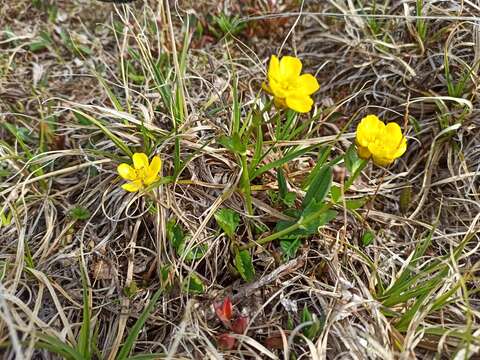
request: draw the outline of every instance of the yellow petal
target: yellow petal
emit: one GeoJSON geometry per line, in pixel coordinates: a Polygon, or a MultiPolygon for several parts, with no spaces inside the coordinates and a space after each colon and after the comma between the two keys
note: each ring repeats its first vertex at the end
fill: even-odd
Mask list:
{"type": "Polygon", "coordinates": [[[274,79],[272,79],[269,83],[271,92],[272,92],[275,97],[284,98],[287,96],[287,92],[286,90],[287,86],[286,86],[285,82],[281,82],[277,81],[274,79]]]}
{"type": "Polygon", "coordinates": [[[132,157],[134,168],[137,169],[148,168],[149,164],[147,155],[143,153],[134,153],[132,157]]]}
{"type": "Polygon", "coordinates": [[[400,144],[397,149],[395,153],[394,152],[394,157],[397,158],[401,157],[405,152],[407,148],[407,142],[405,137],[403,137],[400,144]]]}
{"type": "Polygon", "coordinates": [[[159,177],[158,174],[161,168],[161,160],[159,156],[154,156],[146,173],[146,175],[144,181],[145,185],[149,185],[156,181],[159,177]]]}
{"type": "Polygon", "coordinates": [[[401,128],[397,123],[391,122],[385,126],[385,127],[383,136],[389,139],[391,143],[395,144],[398,146],[396,147],[400,146],[400,144],[403,138],[403,136],[401,128]]]}
{"type": "Polygon", "coordinates": [[[371,156],[372,155],[368,148],[369,147],[364,147],[357,144],[357,152],[360,158],[365,159],[369,159],[371,156]]]}
{"type": "Polygon", "coordinates": [[[372,143],[383,130],[385,127],[384,123],[378,119],[378,117],[374,115],[369,115],[364,117],[361,121],[357,127],[356,134],[356,141],[360,146],[367,147],[372,143]]]}
{"type": "Polygon", "coordinates": [[[310,111],[312,107],[313,103],[313,100],[308,96],[303,96],[299,97],[287,97],[286,100],[286,105],[291,109],[300,113],[305,113],[310,111]]]}
{"type": "Polygon", "coordinates": [[[390,165],[396,159],[384,157],[375,155],[376,154],[372,154],[372,158],[374,163],[378,166],[386,167],[390,165]]]}
{"type": "Polygon", "coordinates": [[[272,55],[270,60],[269,65],[267,76],[269,82],[280,77],[280,63],[278,57],[274,55],[272,55]]]}
{"type": "Polygon", "coordinates": [[[281,76],[283,79],[292,81],[299,77],[302,69],[302,64],[300,60],[298,58],[290,56],[284,56],[280,61],[280,72],[281,76]]]}
{"type": "Polygon", "coordinates": [[[142,188],[142,184],[141,181],[138,180],[136,181],[124,184],[122,186],[123,189],[130,192],[135,192],[141,189],[142,188]]]}
{"type": "Polygon", "coordinates": [[[304,74],[300,76],[299,76],[294,85],[292,91],[296,92],[300,92],[305,95],[310,95],[314,93],[320,88],[319,84],[317,80],[313,75],[309,74],[304,74]]]}
{"type": "Polygon", "coordinates": [[[134,169],[129,165],[125,163],[121,163],[117,168],[117,171],[118,173],[123,179],[128,180],[135,180],[136,178],[136,173],[134,169]]]}

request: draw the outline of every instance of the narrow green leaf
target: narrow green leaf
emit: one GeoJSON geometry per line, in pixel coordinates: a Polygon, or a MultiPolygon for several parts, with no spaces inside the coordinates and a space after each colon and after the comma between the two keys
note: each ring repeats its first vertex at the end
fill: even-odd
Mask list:
{"type": "Polygon", "coordinates": [[[358,169],[361,165],[361,160],[358,156],[357,150],[355,145],[353,143],[348,149],[346,153],[345,154],[345,165],[350,174],[354,174],[358,169]]]}
{"type": "Polygon", "coordinates": [[[323,201],[330,190],[333,178],[332,170],[330,166],[324,166],[313,180],[308,189],[302,204],[303,209],[307,208],[311,201],[314,200],[319,203],[323,202],[323,201]]]}
{"type": "Polygon", "coordinates": [[[121,348],[116,360],[125,360],[128,356],[133,348],[136,341],[142,328],[148,317],[153,310],[158,300],[161,295],[163,290],[159,288],[150,300],[150,301],[132,328],[125,342],[121,348]]]}
{"type": "Polygon", "coordinates": [[[133,153],[132,152],[124,142],[124,141],[119,138],[115,135],[104,125],[98,120],[91,116],[81,111],[74,109],[72,110],[74,114],[78,114],[82,116],[95,125],[109,138],[114,142],[117,147],[130,157],[132,157],[133,153]]]}
{"type": "Polygon", "coordinates": [[[83,263],[80,267],[81,270],[81,274],[83,290],[83,315],[82,324],[79,335],[77,346],[77,350],[82,356],[86,360],[91,359],[90,338],[91,331],[90,326],[90,321],[91,313],[90,304],[91,300],[89,291],[88,284],[87,276],[84,270],[83,263]]]}
{"type": "Polygon", "coordinates": [[[288,192],[288,190],[287,183],[284,175],[283,172],[282,168],[278,168],[277,171],[277,179],[279,190],[280,199],[281,197],[283,200],[288,192]]]}
{"type": "Polygon", "coordinates": [[[68,344],[53,336],[39,333],[35,335],[41,340],[35,343],[34,347],[38,349],[43,349],[47,350],[52,353],[60,355],[67,360],[85,360],[82,355],[75,349],[68,344]]]}
{"type": "Polygon", "coordinates": [[[252,259],[248,250],[243,250],[239,252],[238,252],[236,256],[235,257],[235,265],[237,269],[241,276],[245,281],[250,282],[254,279],[255,273],[255,271],[253,265],[252,259]]]}
{"type": "Polygon", "coordinates": [[[307,152],[313,149],[316,145],[313,146],[290,152],[282,158],[278,160],[268,163],[260,167],[253,172],[250,176],[250,180],[252,180],[259,176],[265,172],[275,168],[279,168],[286,163],[296,158],[301,156],[307,152]]]}

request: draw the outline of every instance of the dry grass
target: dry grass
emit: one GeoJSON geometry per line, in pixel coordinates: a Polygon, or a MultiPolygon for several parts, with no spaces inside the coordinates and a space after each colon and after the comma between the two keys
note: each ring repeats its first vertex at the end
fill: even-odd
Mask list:
{"type": "MultiPolygon", "coordinates": [[[[478,96],[480,49],[479,4],[474,1],[425,2],[421,17],[415,17],[417,1],[315,1],[300,5],[290,2],[255,0],[241,2],[186,1],[170,5],[171,13],[163,2],[137,2],[131,6],[118,6],[90,1],[79,2],[9,1],[0,10],[0,207],[0,348],[4,359],[46,359],[61,358],[38,345],[47,334],[75,347],[79,340],[86,307],[91,312],[89,341],[94,344],[92,358],[118,359],[124,342],[157,288],[164,291],[142,328],[131,354],[162,353],[165,358],[306,358],[345,359],[476,358],[480,348],[479,248],[480,210],[480,129],[478,96]],[[222,233],[213,217],[217,210],[227,206],[242,215],[236,239],[242,243],[259,239],[254,223],[270,233],[278,220],[285,219],[284,208],[269,196],[278,189],[276,171],[269,170],[252,182],[254,216],[249,215],[238,188],[242,173],[234,155],[216,141],[231,129],[233,87],[240,95],[242,120],[264,97],[260,90],[269,56],[281,49],[283,54],[296,53],[323,85],[316,95],[315,121],[295,138],[276,142],[275,122],[265,114],[264,145],[275,144],[265,161],[279,160],[291,147],[317,146],[283,166],[290,190],[301,200],[305,193],[301,184],[318,159],[320,145],[333,145],[331,157],[342,155],[352,142],[354,124],[370,112],[403,125],[409,140],[408,152],[387,171],[368,165],[348,193],[347,199],[368,198],[366,205],[355,212],[341,210],[337,218],[303,243],[295,259],[283,260],[278,242],[252,248],[256,277],[247,285],[234,270],[229,238],[222,233]],[[164,159],[163,176],[172,176],[177,169],[177,180],[154,189],[150,198],[123,192],[115,167],[127,159],[112,137],[134,150],[143,150],[151,136],[152,150],[164,159]],[[231,295],[236,309],[250,319],[246,335],[237,335],[238,348],[223,351],[216,340],[225,330],[214,314],[212,303],[231,295]],[[206,244],[207,252],[192,262],[177,254],[167,238],[167,222],[174,217],[188,234],[187,249],[206,244]],[[237,12],[247,25],[233,37],[216,38],[214,32],[220,30],[210,15],[237,12]],[[301,313],[305,306],[322,320],[321,330],[311,340],[304,336],[301,313]],[[183,290],[183,284],[194,272],[206,287],[201,295],[183,290]],[[368,228],[376,234],[373,243],[364,247],[361,237],[368,228]],[[394,292],[402,273],[411,281],[403,291],[394,292]],[[178,103],[168,107],[164,98],[177,93],[178,103]],[[104,129],[78,115],[79,111],[104,125],[104,129]],[[163,72],[163,86],[159,86],[157,70],[163,72]],[[176,141],[182,166],[177,168],[176,141]],[[176,118],[181,122],[175,134],[173,127],[176,118]],[[71,210],[86,210],[84,218],[71,210]],[[159,279],[164,269],[169,279],[159,279]]],[[[341,185],[345,176],[343,165],[334,167],[334,184],[341,185]]]]}

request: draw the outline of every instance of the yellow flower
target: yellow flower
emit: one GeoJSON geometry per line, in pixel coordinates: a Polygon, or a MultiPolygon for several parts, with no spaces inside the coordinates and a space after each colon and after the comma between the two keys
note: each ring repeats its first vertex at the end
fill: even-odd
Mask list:
{"type": "Polygon", "coordinates": [[[319,85],[315,77],[310,74],[305,74],[301,75],[302,63],[297,57],[285,56],[279,60],[276,55],[272,55],[269,65],[267,77],[268,77],[268,85],[264,83],[264,89],[274,96],[274,101],[276,106],[282,108],[289,108],[300,113],[305,113],[311,110],[313,103],[311,95],[319,89],[319,85]]]}
{"type": "Polygon", "coordinates": [[[121,177],[130,182],[122,185],[123,189],[130,192],[135,192],[153,183],[159,179],[158,175],[161,167],[161,160],[159,156],[154,156],[150,164],[147,155],[143,153],[136,153],[132,155],[133,167],[126,163],[120,164],[117,168],[118,173],[121,177]]]}
{"type": "Polygon", "coordinates": [[[388,166],[405,153],[407,146],[406,138],[403,136],[402,131],[399,125],[392,122],[385,125],[376,115],[369,115],[362,119],[357,128],[356,135],[356,141],[359,157],[366,159],[372,157],[374,164],[381,166],[388,166]]]}

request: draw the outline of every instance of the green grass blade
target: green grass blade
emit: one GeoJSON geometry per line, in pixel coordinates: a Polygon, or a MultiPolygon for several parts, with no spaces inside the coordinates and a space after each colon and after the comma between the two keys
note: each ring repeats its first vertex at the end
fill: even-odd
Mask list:
{"type": "Polygon", "coordinates": [[[118,148],[122,150],[124,153],[130,157],[134,154],[132,152],[129,148],[122,140],[115,135],[106,127],[98,120],[91,116],[79,110],[73,109],[72,111],[76,114],[77,114],[87,119],[92,123],[98,127],[106,136],[112,140],[118,148]]]}
{"type": "Polygon", "coordinates": [[[90,306],[91,297],[90,296],[87,277],[83,264],[82,263],[80,267],[81,273],[82,282],[83,290],[83,318],[77,345],[77,350],[82,356],[86,360],[91,359],[90,338],[91,315],[90,306]]]}
{"type": "Polygon", "coordinates": [[[135,343],[142,328],[148,317],[153,310],[163,290],[159,289],[152,297],[149,303],[144,310],[132,328],[126,340],[117,356],[117,360],[125,360],[128,356],[133,348],[135,343]]]}

